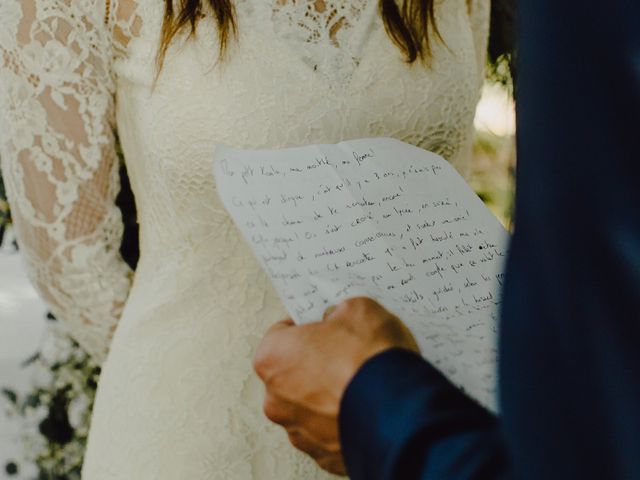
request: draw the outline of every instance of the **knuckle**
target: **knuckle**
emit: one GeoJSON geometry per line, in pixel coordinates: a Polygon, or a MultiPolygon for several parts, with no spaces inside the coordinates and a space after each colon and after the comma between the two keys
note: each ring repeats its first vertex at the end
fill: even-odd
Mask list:
{"type": "Polygon", "coordinates": [[[334,474],[338,475],[342,475],[346,474],[343,462],[342,457],[337,455],[329,455],[321,458],[317,458],[316,461],[319,467],[328,472],[334,474]]]}
{"type": "Polygon", "coordinates": [[[361,296],[357,297],[354,297],[353,300],[354,304],[359,307],[367,307],[372,301],[369,297],[361,296]]]}
{"type": "Polygon", "coordinates": [[[326,443],[325,448],[326,452],[336,456],[342,454],[341,446],[339,442],[331,442],[327,444],[326,443]]]}
{"type": "Polygon", "coordinates": [[[253,369],[261,379],[265,378],[267,374],[267,356],[263,349],[259,348],[256,352],[253,358],[253,369]]]}
{"type": "Polygon", "coordinates": [[[350,298],[342,301],[337,307],[341,307],[345,310],[351,310],[356,306],[357,302],[357,298],[350,298]]]}
{"type": "Polygon", "coordinates": [[[300,437],[300,435],[295,432],[289,430],[288,434],[290,443],[297,449],[300,450],[305,451],[304,447],[304,443],[302,441],[300,437]]]}
{"type": "Polygon", "coordinates": [[[264,402],[263,407],[263,411],[265,416],[271,421],[278,424],[283,421],[283,417],[279,407],[275,401],[269,396],[267,396],[264,402]]]}
{"type": "Polygon", "coordinates": [[[297,432],[290,432],[289,437],[291,444],[297,449],[305,453],[313,458],[316,458],[322,454],[322,451],[318,447],[318,446],[304,438],[305,437],[297,432]]]}
{"type": "Polygon", "coordinates": [[[378,304],[371,299],[363,296],[358,296],[360,297],[355,297],[345,300],[344,303],[347,309],[357,311],[365,311],[374,307],[378,304]]]}

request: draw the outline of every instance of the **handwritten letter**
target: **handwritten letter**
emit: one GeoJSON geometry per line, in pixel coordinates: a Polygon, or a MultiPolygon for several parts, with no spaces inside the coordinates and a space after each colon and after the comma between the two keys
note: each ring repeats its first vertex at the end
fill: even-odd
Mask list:
{"type": "Polygon", "coordinates": [[[507,239],[505,230],[453,168],[439,156],[396,140],[376,138],[345,142],[335,145],[316,145],[280,150],[246,151],[220,146],[216,149],[214,167],[219,195],[271,279],[294,320],[301,323],[319,320],[327,306],[349,297],[364,295],[374,298],[405,321],[416,337],[426,358],[452,380],[484,404],[495,408],[495,334],[507,239]]]}

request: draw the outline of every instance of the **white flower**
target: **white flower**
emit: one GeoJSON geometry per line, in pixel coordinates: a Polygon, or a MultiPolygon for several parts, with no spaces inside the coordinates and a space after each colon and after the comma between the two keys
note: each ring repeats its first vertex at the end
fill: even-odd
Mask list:
{"type": "Polygon", "coordinates": [[[59,243],[64,243],[65,239],[66,228],[65,225],[60,222],[55,222],[57,223],[50,224],[47,229],[47,233],[52,240],[59,243]]]}
{"type": "Polygon", "coordinates": [[[2,98],[3,106],[9,104],[8,111],[4,113],[8,118],[10,127],[9,132],[14,145],[17,151],[33,146],[34,140],[34,134],[41,134],[46,131],[47,121],[47,114],[44,108],[35,96],[35,92],[24,79],[7,77],[9,87],[8,98],[2,98]]]}
{"type": "Polygon", "coordinates": [[[51,156],[57,159],[62,159],[66,152],[61,148],[59,136],[55,133],[50,131],[43,134],[41,138],[41,142],[43,150],[46,154],[51,156]]]}
{"type": "Polygon", "coordinates": [[[38,171],[49,174],[52,172],[53,167],[53,163],[50,156],[44,153],[44,151],[39,147],[35,146],[30,151],[31,155],[31,159],[38,171]]]}
{"type": "Polygon", "coordinates": [[[58,334],[52,327],[48,333],[46,339],[43,344],[40,353],[41,358],[48,366],[55,363],[63,358],[65,352],[61,351],[61,343],[58,339],[58,334]]]}
{"type": "Polygon", "coordinates": [[[46,418],[49,412],[48,407],[44,405],[40,405],[36,407],[29,407],[25,410],[25,414],[32,418],[35,422],[39,422],[46,418]]]}
{"type": "Polygon", "coordinates": [[[81,243],[74,246],[71,250],[71,265],[76,268],[85,268],[89,263],[91,259],[95,254],[95,247],[91,245],[81,243]]]}
{"type": "Polygon", "coordinates": [[[88,167],[83,169],[85,172],[79,172],[79,176],[84,180],[91,178],[96,170],[98,169],[102,160],[102,153],[99,145],[93,143],[88,146],[80,144],[78,145],[78,149],[83,162],[88,167]]]}
{"type": "Polygon", "coordinates": [[[90,402],[86,395],[80,394],[74,397],[70,403],[68,409],[69,421],[71,425],[75,430],[82,426],[84,421],[85,417],[87,411],[90,406],[90,402]]]}
{"type": "Polygon", "coordinates": [[[72,181],[68,181],[66,182],[61,182],[56,185],[56,200],[59,205],[63,206],[68,206],[72,204],[77,200],[78,196],[78,187],[76,183],[72,181]]]}
{"type": "MultiPolygon", "coordinates": [[[[50,86],[53,90],[67,82],[81,78],[77,71],[82,62],[83,51],[77,54],[71,48],[54,39],[49,39],[44,46],[39,41],[32,41],[23,48],[21,52],[21,56],[26,72],[37,75],[42,86],[50,86]]],[[[63,103],[61,105],[54,95],[52,95],[53,99],[58,103],[61,108],[65,108],[63,103]]]]}
{"type": "Polygon", "coordinates": [[[34,142],[34,129],[28,118],[20,118],[15,121],[11,130],[11,136],[15,149],[19,151],[31,147],[34,142]]]}
{"type": "Polygon", "coordinates": [[[52,376],[52,372],[44,364],[44,360],[41,359],[41,363],[39,363],[30,369],[30,378],[33,385],[37,387],[41,387],[45,388],[51,381],[52,376]]]}
{"type": "Polygon", "coordinates": [[[20,2],[16,0],[4,0],[0,2],[0,45],[5,46],[13,45],[16,41],[18,26],[22,16],[22,12],[20,6],[20,2]]]}

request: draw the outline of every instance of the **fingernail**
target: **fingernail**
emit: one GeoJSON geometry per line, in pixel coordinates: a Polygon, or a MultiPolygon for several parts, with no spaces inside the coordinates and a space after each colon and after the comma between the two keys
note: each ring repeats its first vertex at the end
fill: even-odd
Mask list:
{"type": "Polygon", "coordinates": [[[334,305],[330,306],[325,310],[325,311],[323,315],[323,320],[325,320],[336,310],[336,306],[332,306],[334,305]]]}

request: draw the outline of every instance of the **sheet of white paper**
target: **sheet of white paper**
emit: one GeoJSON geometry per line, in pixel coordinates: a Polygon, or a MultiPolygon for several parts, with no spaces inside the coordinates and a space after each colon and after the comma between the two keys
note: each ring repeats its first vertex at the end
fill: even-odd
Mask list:
{"type": "Polygon", "coordinates": [[[393,139],[375,138],[350,141],[334,145],[316,145],[278,150],[247,151],[218,146],[215,153],[214,170],[221,199],[273,282],[290,314],[299,323],[318,321],[328,306],[348,297],[365,295],[376,299],[404,320],[415,335],[426,358],[456,383],[485,405],[495,409],[496,325],[508,236],[505,230],[450,164],[437,155],[393,139]]]}

